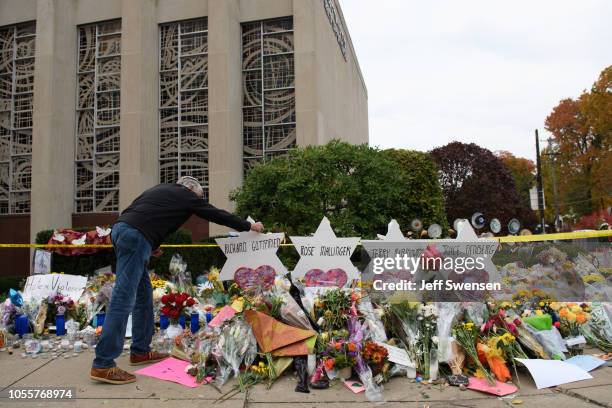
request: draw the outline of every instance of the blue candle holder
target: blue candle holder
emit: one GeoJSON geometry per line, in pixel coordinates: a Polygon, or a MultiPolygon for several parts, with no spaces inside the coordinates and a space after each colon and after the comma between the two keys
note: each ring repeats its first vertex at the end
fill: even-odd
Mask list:
{"type": "Polygon", "coordinates": [[[184,330],[186,326],[186,319],[184,315],[181,315],[179,318],[179,324],[182,328],[184,330]]]}
{"type": "Polygon", "coordinates": [[[61,336],[65,335],[65,316],[63,315],[56,315],[55,323],[56,325],[56,334],[57,336],[61,336]]]}
{"type": "Polygon", "coordinates": [[[105,313],[97,313],[96,316],[96,327],[98,327],[103,326],[105,319],[105,313]]]}
{"type": "Polygon", "coordinates": [[[22,338],[24,334],[28,333],[29,331],[29,321],[27,315],[22,314],[15,317],[15,332],[22,338]]]}
{"type": "Polygon", "coordinates": [[[190,328],[192,333],[196,333],[199,329],[200,328],[199,321],[199,313],[191,313],[191,317],[190,328]]]}
{"type": "Polygon", "coordinates": [[[160,328],[161,330],[165,330],[167,329],[169,325],[169,321],[168,317],[162,314],[160,316],[160,328]]]}
{"type": "Polygon", "coordinates": [[[211,321],[213,317],[211,312],[209,311],[205,313],[205,318],[207,325],[211,321]]]}

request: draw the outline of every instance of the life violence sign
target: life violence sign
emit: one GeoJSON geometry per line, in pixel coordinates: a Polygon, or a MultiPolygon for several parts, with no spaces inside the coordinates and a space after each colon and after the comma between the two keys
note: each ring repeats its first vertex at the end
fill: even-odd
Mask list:
{"type": "Polygon", "coordinates": [[[42,299],[54,294],[59,293],[76,301],[80,298],[85,288],[87,281],[87,277],[67,274],[45,274],[29,276],[26,281],[23,293],[23,298],[25,301],[42,299]]]}

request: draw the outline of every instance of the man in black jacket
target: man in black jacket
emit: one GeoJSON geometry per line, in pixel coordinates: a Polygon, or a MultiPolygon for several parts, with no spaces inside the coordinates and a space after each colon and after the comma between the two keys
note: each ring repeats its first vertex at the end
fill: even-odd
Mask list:
{"type": "Polygon", "coordinates": [[[175,184],[160,184],[145,191],[127,208],[123,211],[113,227],[111,236],[117,260],[115,285],[104,323],[101,337],[96,347],[96,356],[93,362],[90,377],[95,380],[113,384],[123,384],[136,381],[135,376],[117,367],[114,361],[122,352],[128,317],[132,312],[132,338],[130,364],[135,365],[152,363],[167,357],[165,353],[151,352],[150,345],[154,331],[152,289],[146,265],[150,257],[161,254],[159,246],[169,234],[177,230],[192,215],[241,231],[253,230],[259,232],[264,231],[261,222],[251,223],[224,210],[218,209],[203,200],[203,189],[194,177],[183,177],[175,184]]]}

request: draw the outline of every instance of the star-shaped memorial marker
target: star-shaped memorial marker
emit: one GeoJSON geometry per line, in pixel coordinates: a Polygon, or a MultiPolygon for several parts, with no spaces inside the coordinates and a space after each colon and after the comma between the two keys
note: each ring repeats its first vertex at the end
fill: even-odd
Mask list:
{"type": "Polygon", "coordinates": [[[360,278],[360,272],[352,263],[350,258],[360,239],[359,237],[338,238],[332,229],[328,219],[324,216],[314,235],[309,237],[290,237],[297,251],[300,255],[300,259],[292,273],[292,279],[295,280],[303,277],[307,286],[337,286],[341,287],[352,280],[360,278]]]}
{"type": "MultiPolygon", "coordinates": [[[[421,295],[427,292],[417,290],[425,282],[430,282],[439,279],[443,281],[460,282],[500,282],[500,275],[492,261],[492,257],[499,244],[496,240],[478,238],[468,221],[461,222],[458,227],[457,239],[414,240],[406,239],[401,232],[397,223],[393,219],[389,224],[387,235],[378,235],[379,240],[364,240],[362,243],[370,259],[368,266],[362,274],[362,280],[367,283],[376,281],[396,284],[410,282],[410,286],[386,286],[385,293],[394,293],[400,287],[408,287],[413,293],[421,295]],[[482,262],[482,266],[475,266],[477,257],[482,262]],[[390,262],[400,257],[401,262],[390,262]],[[389,259],[389,266],[384,265],[389,259]]],[[[453,300],[447,291],[437,290],[441,301],[453,300]]]]}
{"type": "MultiPolygon", "coordinates": [[[[259,291],[267,289],[273,284],[276,275],[282,276],[289,273],[278,257],[276,253],[284,238],[285,233],[260,233],[252,231],[238,233],[237,237],[221,238],[215,240],[227,258],[225,263],[220,273],[220,280],[234,280],[243,289],[254,291],[259,291]]],[[[254,222],[250,216],[249,222],[254,222]]]]}

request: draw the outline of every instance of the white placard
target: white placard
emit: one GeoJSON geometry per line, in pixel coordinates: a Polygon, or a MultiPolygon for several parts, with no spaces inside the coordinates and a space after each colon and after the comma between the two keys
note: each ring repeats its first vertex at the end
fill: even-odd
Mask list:
{"type": "Polygon", "coordinates": [[[355,237],[338,238],[332,229],[330,221],[324,216],[314,235],[307,237],[291,237],[291,240],[295,246],[300,258],[293,271],[291,276],[293,280],[304,277],[306,273],[312,270],[317,269],[327,272],[333,269],[342,269],[346,274],[349,283],[354,279],[360,279],[360,273],[356,267],[351,262],[350,258],[361,238],[355,237]]]}
{"type": "MultiPolygon", "coordinates": [[[[277,275],[282,276],[288,274],[287,270],[278,257],[276,253],[285,236],[285,233],[266,233],[264,234],[253,231],[239,232],[237,237],[225,238],[220,238],[215,240],[227,258],[227,259],[219,275],[221,280],[233,280],[235,272],[241,268],[248,268],[255,269],[265,265],[269,265],[273,268],[277,275]]],[[[250,216],[247,220],[254,222],[250,216]]]]}
{"type": "Polygon", "coordinates": [[[23,300],[28,301],[33,299],[37,300],[46,298],[51,295],[59,293],[76,301],[80,298],[85,288],[87,281],[87,277],[67,274],[46,274],[42,275],[37,275],[29,276],[26,281],[23,292],[23,300]]]}
{"type": "Polygon", "coordinates": [[[383,343],[375,343],[387,349],[388,353],[388,361],[404,366],[409,367],[415,367],[415,363],[411,361],[406,350],[401,348],[383,343]]]}
{"type": "Polygon", "coordinates": [[[573,346],[582,344],[586,344],[586,340],[584,336],[582,335],[578,335],[580,336],[570,337],[565,339],[565,342],[567,346],[573,346]]]}
{"type": "Polygon", "coordinates": [[[578,366],[561,361],[555,360],[529,359],[521,359],[517,358],[515,359],[525,365],[529,371],[538,389],[546,388],[577,381],[590,379],[593,378],[588,372],[578,366]]]}
{"type": "Polygon", "coordinates": [[[128,321],[127,321],[125,338],[131,338],[132,336],[132,327],[133,323],[132,318],[132,314],[130,313],[128,317],[128,321]]]}
{"type": "Polygon", "coordinates": [[[51,271],[51,266],[52,252],[37,248],[34,252],[32,275],[43,274],[49,274],[51,271]]]}

